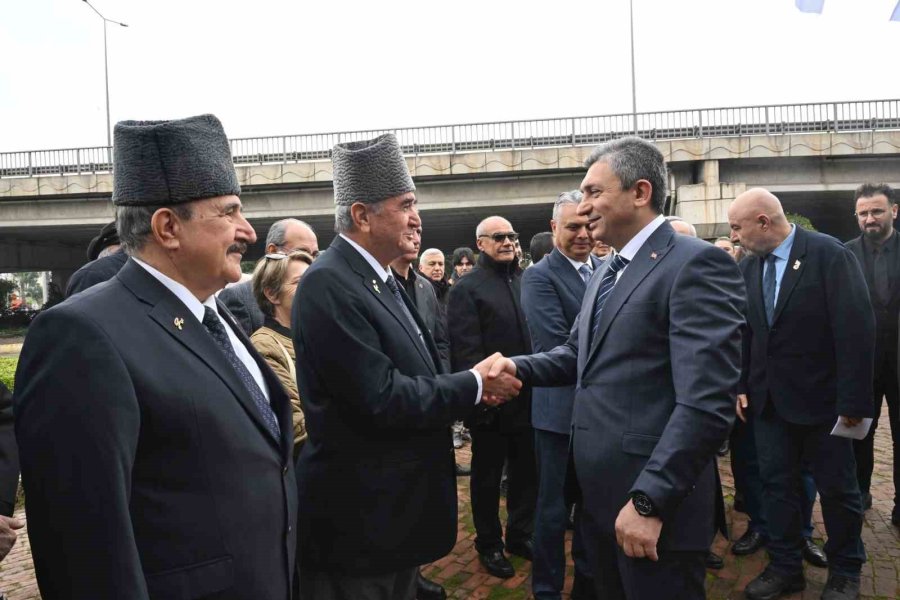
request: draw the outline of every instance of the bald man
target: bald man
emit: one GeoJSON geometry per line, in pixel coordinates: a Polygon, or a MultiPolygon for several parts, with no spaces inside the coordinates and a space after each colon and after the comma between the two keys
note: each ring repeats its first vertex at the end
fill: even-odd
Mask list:
{"type": "Polygon", "coordinates": [[[855,257],[841,243],[827,235],[807,231],[788,222],[778,198],[759,187],[738,196],[728,210],[731,239],[755,255],[741,263],[748,294],[747,328],[744,339],[743,367],[736,408],[740,420],[753,420],[769,537],[768,548],[771,561],[763,573],[747,585],[745,596],[751,600],[769,599],[804,589],[800,474],[803,460],[809,462],[820,494],[828,540],[825,547],[829,565],[829,577],[822,599],[831,600],[858,598],[860,569],[866,558],[860,535],[863,514],[851,439],[829,435],[836,422],[859,429],[864,418],[873,416],[872,377],[874,354],[874,318],[863,274],[855,257]]]}
{"type": "Polygon", "coordinates": [[[678,216],[671,215],[666,217],[666,219],[670,224],[676,233],[689,236],[690,237],[698,237],[695,227],[689,222],[678,216]]]}

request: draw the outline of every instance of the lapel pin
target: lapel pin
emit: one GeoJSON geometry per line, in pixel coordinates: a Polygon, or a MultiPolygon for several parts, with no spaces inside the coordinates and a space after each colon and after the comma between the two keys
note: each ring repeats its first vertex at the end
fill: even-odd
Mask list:
{"type": "Polygon", "coordinates": [[[654,251],[655,252],[651,252],[650,256],[651,260],[656,260],[658,256],[658,254],[654,251]]]}
{"type": "Polygon", "coordinates": [[[801,263],[799,259],[797,259],[793,265],[793,270],[799,270],[801,263]]]}
{"type": "Polygon", "coordinates": [[[183,330],[184,319],[179,317],[178,317],[174,319],[174,325],[179,331],[183,330]]]}
{"type": "Polygon", "coordinates": [[[372,285],[375,292],[380,294],[381,293],[377,283],[376,280],[373,279],[372,281],[372,285]]]}

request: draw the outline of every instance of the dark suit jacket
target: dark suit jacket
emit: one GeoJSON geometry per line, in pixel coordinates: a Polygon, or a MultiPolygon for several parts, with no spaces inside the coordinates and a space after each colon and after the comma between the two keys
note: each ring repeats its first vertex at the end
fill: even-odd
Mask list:
{"type": "Polygon", "coordinates": [[[641,247],[605,301],[597,338],[592,340],[592,312],[606,265],[594,275],[585,294],[581,312],[567,343],[543,354],[515,358],[520,378],[535,385],[576,384],[572,444],[575,467],[584,498],[584,508],[607,535],[613,536],[616,516],[634,491],[646,492],[660,511],[663,527],[659,545],[662,550],[707,551],[714,531],[715,453],[727,436],[734,418],[734,391],[740,374],[740,328],[743,322],[744,291],[738,268],[727,254],[702,240],[678,235],[664,222],[641,247]]]}
{"type": "Polygon", "coordinates": [[[889,352],[889,356],[896,355],[898,339],[898,313],[900,313],[900,234],[895,232],[894,237],[887,243],[891,245],[892,252],[887,253],[888,267],[892,275],[894,284],[890,289],[890,300],[884,305],[873,291],[874,285],[871,267],[867,268],[867,260],[864,254],[864,243],[862,236],[849,241],[845,245],[856,257],[864,275],[875,316],[876,327],[875,364],[882,365],[884,353],[889,352]]]}
{"type": "Polygon", "coordinates": [[[264,324],[265,316],[258,304],[253,294],[251,281],[246,281],[228,287],[221,291],[218,296],[219,300],[227,307],[247,335],[251,335],[264,324]]]}
{"type": "Polygon", "coordinates": [[[127,252],[121,251],[95,260],[84,265],[75,272],[68,281],[65,296],[69,297],[95,285],[111,279],[125,264],[128,258],[127,252]]]}
{"type": "Polygon", "coordinates": [[[477,396],[477,379],[469,372],[445,375],[432,337],[401,287],[401,292],[425,339],[427,351],[386,285],[358,251],[339,235],[302,277],[293,308],[294,337],[300,395],[303,400],[309,437],[298,459],[300,566],[315,571],[361,575],[383,574],[431,562],[449,553],[457,539],[457,498],[450,425],[472,410],[477,396]]]}
{"type": "Polygon", "coordinates": [[[12,395],[6,386],[0,381],[0,514],[7,516],[12,516],[14,509],[19,477],[18,449],[15,436],[12,400],[12,395]]]}
{"type": "Polygon", "coordinates": [[[113,598],[152,599],[284,600],[290,593],[295,551],[296,487],[292,466],[291,408],[278,380],[238,328],[236,332],[263,372],[283,435],[277,440],[268,433],[247,389],[213,338],[180,300],[137,263],[130,260],[114,278],[90,289],[39,315],[29,328],[16,375],[14,402],[29,531],[39,587],[44,600],[113,598]]]}
{"type": "MultiPolygon", "coordinates": [[[[557,248],[542,260],[525,270],[522,279],[522,309],[527,319],[534,352],[548,351],[566,342],[570,334],[572,326],[580,311],[586,285],[569,261],[557,248]]],[[[574,398],[574,386],[561,387],[537,387],[532,390],[532,424],[534,428],[568,435],[570,433],[574,398]]],[[[591,254],[590,259],[595,271],[603,265],[603,261],[591,254]]]]}
{"type": "Polygon", "coordinates": [[[788,422],[810,425],[836,420],[837,416],[872,417],[874,412],[872,383],[874,347],[874,317],[862,271],[852,253],[834,238],[798,227],[776,302],[771,330],[766,320],[762,292],[762,257],[754,257],[740,263],[748,293],[747,331],[744,340],[744,362],[740,391],[748,395],[752,414],[759,415],[769,401],[773,402],[778,414],[788,422]]]}
{"type": "Polygon", "coordinates": [[[450,358],[450,345],[446,322],[446,317],[437,297],[434,287],[428,279],[416,272],[415,293],[415,304],[420,316],[435,342],[444,371],[448,373],[451,371],[450,358]]]}

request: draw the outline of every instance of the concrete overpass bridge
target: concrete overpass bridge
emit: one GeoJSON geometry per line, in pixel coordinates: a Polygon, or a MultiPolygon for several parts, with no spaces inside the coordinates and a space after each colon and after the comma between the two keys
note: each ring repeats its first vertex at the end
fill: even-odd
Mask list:
{"type": "MultiPolygon", "coordinates": [[[[368,138],[389,131],[397,135],[417,185],[424,225],[424,245],[449,251],[460,245],[474,246],[474,227],[480,219],[492,214],[506,215],[527,242],[534,233],[549,229],[550,207],[560,191],[576,188],[583,176],[582,162],[597,143],[634,133],[655,142],[669,162],[671,191],[667,209],[695,223],[701,236],[710,238],[727,233],[725,212],[732,198],[748,187],[765,186],[781,197],[787,210],[808,216],[818,229],[846,239],[856,234],[851,191],[863,181],[885,182],[900,188],[900,99],[705,109],[319,134],[233,139],[231,144],[246,214],[262,239],[273,220],[293,216],[303,218],[315,228],[324,247],[332,237],[333,204],[330,150],[335,143],[368,138]]],[[[63,279],[85,261],[84,248],[101,226],[115,217],[111,201],[111,147],[0,153],[0,272],[54,270],[63,279]]],[[[250,256],[260,254],[261,242],[250,256]]]]}

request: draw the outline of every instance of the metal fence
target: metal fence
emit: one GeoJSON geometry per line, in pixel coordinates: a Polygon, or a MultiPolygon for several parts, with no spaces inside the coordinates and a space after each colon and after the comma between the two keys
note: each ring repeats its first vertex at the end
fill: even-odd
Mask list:
{"type": "MultiPolygon", "coordinates": [[[[858,101],[700,109],[532,120],[373,130],[349,132],[242,138],[230,140],[235,165],[288,163],[329,159],[335,143],[369,139],[390,131],[396,135],[406,156],[593,145],[626,135],[637,135],[653,141],[697,138],[900,129],[900,100],[858,101]]],[[[23,177],[110,172],[112,162],[112,147],[83,148],[0,153],[0,177],[23,177]]]]}

